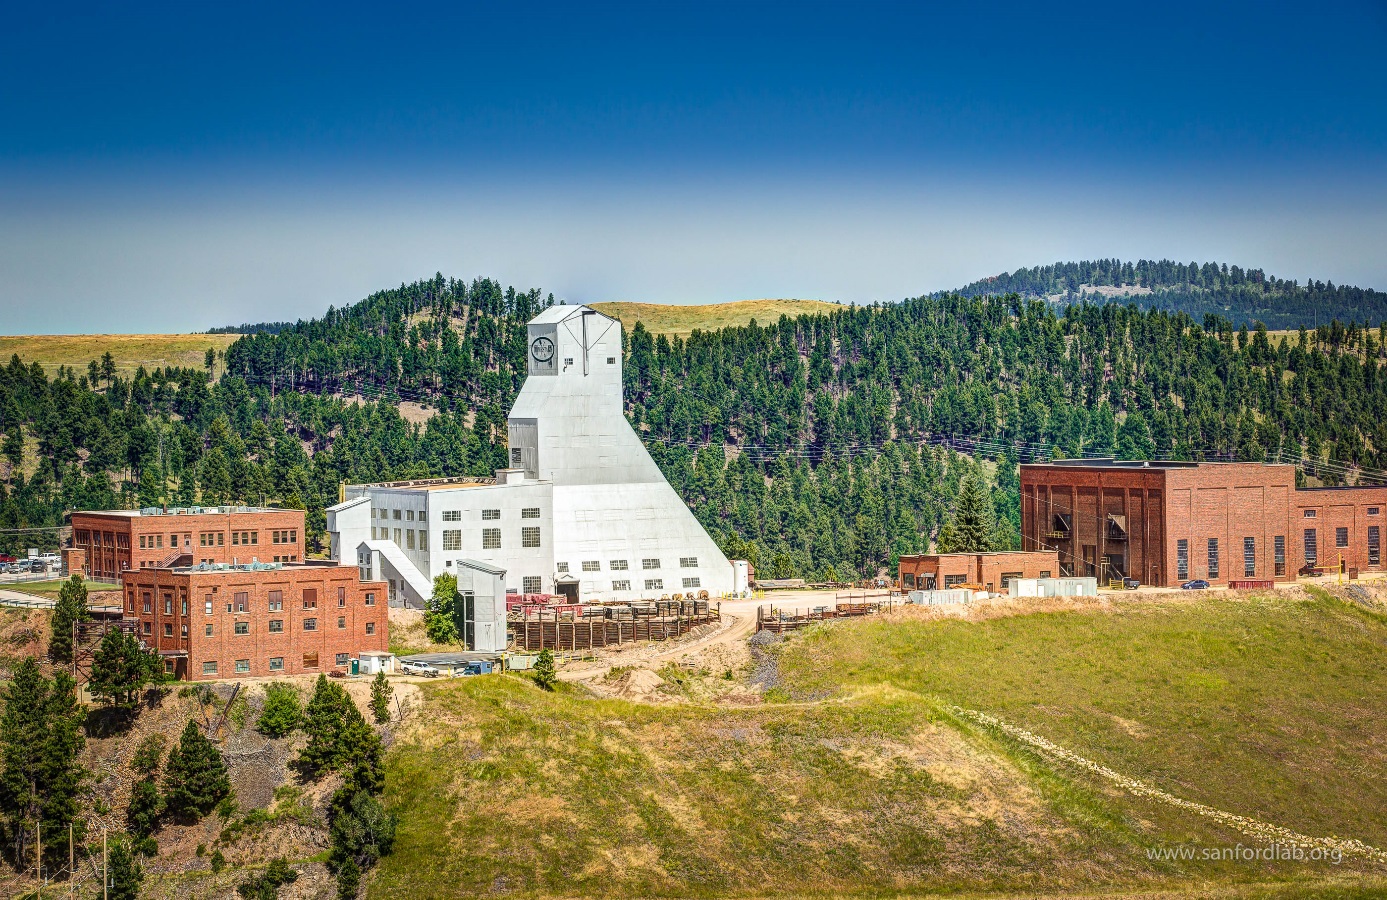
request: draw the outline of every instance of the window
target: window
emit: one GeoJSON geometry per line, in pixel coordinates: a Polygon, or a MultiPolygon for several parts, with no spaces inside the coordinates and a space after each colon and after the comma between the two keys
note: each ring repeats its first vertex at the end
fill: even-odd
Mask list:
{"type": "Polygon", "coordinates": [[[642,560],[642,570],[655,570],[660,568],[660,560],[657,558],[646,558],[642,560]]]}
{"type": "Polygon", "coordinates": [[[606,364],[613,365],[617,362],[615,357],[606,357],[606,364]]]}
{"type": "Polygon", "coordinates": [[[1274,575],[1283,577],[1286,573],[1286,561],[1285,554],[1286,548],[1284,536],[1279,535],[1274,537],[1274,575]]]}
{"type": "Polygon", "coordinates": [[[484,509],[482,512],[482,520],[500,520],[500,509],[484,509]]]}
{"type": "Polygon", "coordinates": [[[239,621],[234,623],[234,633],[237,635],[249,635],[249,622],[239,621]]]}
{"type": "Polygon", "coordinates": [[[1246,578],[1251,578],[1255,576],[1256,570],[1255,537],[1244,537],[1244,574],[1246,578]]]}
{"type": "Polygon", "coordinates": [[[269,611],[283,611],[283,596],[281,591],[268,591],[268,601],[269,611]]]}
{"type": "Polygon", "coordinates": [[[1312,528],[1310,529],[1305,529],[1303,537],[1304,545],[1304,557],[1307,565],[1311,566],[1315,566],[1318,560],[1317,547],[1317,530],[1312,528]]]}
{"type": "Polygon", "coordinates": [[[216,535],[216,546],[223,546],[225,542],[225,532],[217,532],[216,535]]]}
{"type": "Polygon", "coordinates": [[[406,548],[410,550],[416,549],[416,531],[413,529],[405,529],[406,539],[406,548]]]}
{"type": "Polygon", "coordinates": [[[346,629],[346,618],[340,615],[337,620],[337,627],[340,629],[346,629]]]}
{"type": "Polygon", "coordinates": [[[349,653],[337,653],[335,656],[335,666],[346,666],[349,662],[349,653]]]}
{"type": "Polygon", "coordinates": [[[1189,576],[1189,561],[1188,540],[1180,538],[1177,542],[1177,578],[1181,580],[1186,580],[1189,576]]]}
{"type": "Polygon", "coordinates": [[[365,633],[368,635],[374,635],[375,631],[375,622],[367,622],[365,628],[365,633]]]}
{"type": "Polygon", "coordinates": [[[659,590],[663,589],[663,584],[662,579],[645,579],[645,590],[659,590]]]}
{"type": "Polygon", "coordinates": [[[317,589],[304,589],[303,594],[302,603],[305,610],[317,608],[317,589]]]}
{"type": "Polygon", "coordinates": [[[238,674],[245,674],[250,672],[250,661],[247,659],[235,660],[235,672],[238,674]]]}
{"type": "Polygon", "coordinates": [[[581,564],[582,571],[587,572],[595,572],[600,571],[600,561],[593,560],[589,561],[583,561],[581,564]]]}
{"type": "Polygon", "coordinates": [[[402,529],[396,527],[393,531],[394,536],[393,541],[399,546],[402,542],[402,529]]]}
{"type": "Polygon", "coordinates": [[[1344,548],[1348,547],[1348,527],[1336,527],[1335,532],[1335,544],[1336,548],[1344,548]]]}
{"type": "Polygon", "coordinates": [[[956,585],[965,583],[968,579],[968,575],[946,575],[944,578],[944,585],[945,589],[949,589],[955,587],[956,585]]]}
{"type": "Polygon", "coordinates": [[[631,582],[628,580],[618,580],[612,582],[612,591],[629,591],[631,588],[631,582]]]}
{"type": "Polygon", "coordinates": [[[459,529],[447,529],[442,532],[443,551],[461,551],[461,546],[462,542],[461,537],[462,531],[459,529]]]}
{"type": "Polygon", "coordinates": [[[542,589],[542,580],[540,576],[524,576],[522,579],[522,592],[528,594],[540,593],[542,589]]]}
{"type": "Polygon", "coordinates": [[[247,612],[249,604],[248,601],[248,592],[236,592],[234,595],[234,603],[236,612],[247,612]]]}
{"type": "Polygon", "coordinates": [[[406,519],[409,521],[414,521],[415,517],[415,512],[412,510],[407,510],[406,513],[406,519]]]}
{"type": "Polygon", "coordinates": [[[346,606],[346,587],[337,587],[337,604],[339,608],[346,606]]]}
{"type": "Polygon", "coordinates": [[[1379,507],[1367,507],[1366,515],[1373,516],[1379,515],[1379,507]]]}
{"type": "Polygon", "coordinates": [[[284,629],[283,626],[283,620],[276,619],[268,621],[268,631],[271,633],[282,633],[284,629]]]}
{"type": "Polygon", "coordinates": [[[183,624],[180,626],[181,638],[186,641],[189,636],[189,627],[187,624],[183,624]]]}
{"type": "Polygon", "coordinates": [[[307,632],[317,631],[317,623],[316,618],[306,618],[303,622],[303,630],[307,632]]]}
{"type": "Polygon", "coordinates": [[[401,510],[397,509],[391,510],[393,520],[401,520],[401,510]]]}
{"type": "Polygon", "coordinates": [[[185,617],[188,615],[188,602],[186,598],[181,600],[181,615],[185,617]]]}
{"type": "Polygon", "coordinates": [[[444,510],[441,517],[443,522],[457,522],[461,521],[461,510],[444,510]]]}
{"type": "Polygon", "coordinates": [[[697,557],[680,557],[680,568],[698,568],[698,561],[697,557]]]}
{"type": "Polygon", "coordinates": [[[521,514],[522,519],[536,519],[540,518],[540,508],[536,507],[531,508],[523,508],[521,514]]]}
{"type": "Polygon", "coordinates": [[[172,638],[173,634],[172,627],[172,623],[164,623],[164,636],[172,638]]]}
{"type": "MultiPolygon", "coordinates": [[[[143,596],[143,612],[147,614],[152,613],[152,599],[150,593],[145,593],[143,596]]],[[[210,604],[208,612],[210,613],[210,604]]]]}
{"type": "Polygon", "coordinates": [[[138,545],[140,549],[146,549],[146,538],[144,535],[140,535],[138,545]]]}
{"type": "Polygon", "coordinates": [[[501,549],[501,530],[498,528],[486,528],[482,530],[482,549],[501,549]]]}
{"type": "Polygon", "coordinates": [[[1368,566],[1380,566],[1380,526],[1370,524],[1367,528],[1368,566]]]}
{"type": "Polygon", "coordinates": [[[510,449],[510,463],[512,468],[520,468],[523,464],[522,448],[514,447],[510,449]]]}
{"type": "Polygon", "coordinates": [[[270,657],[268,667],[270,671],[282,671],[284,667],[283,657],[270,657]]]}
{"type": "Polygon", "coordinates": [[[168,596],[164,596],[164,615],[172,615],[172,598],[168,596]]]}
{"type": "Polygon", "coordinates": [[[207,675],[213,675],[217,674],[217,661],[205,661],[202,665],[202,674],[207,675]]]}
{"type": "Polygon", "coordinates": [[[527,548],[537,548],[541,546],[540,527],[525,527],[521,529],[522,535],[522,547],[527,548]]]}
{"type": "Polygon", "coordinates": [[[364,606],[375,606],[375,596],[374,592],[367,592],[365,595],[364,606]]]}
{"type": "Polygon", "coordinates": [[[609,569],[613,571],[624,571],[628,570],[628,561],[624,559],[619,559],[617,560],[611,560],[609,564],[609,569]]]}
{"type": "Polygon", "coordinates": [[[1208,541],[1208,578],[1215,579],[1219,578],[1219,546],[1217,538],[1210,538],[1208,541]]]}
{"type": "Polygon", "coordinates": [[[1306,509],[1303,513],[1303,518],[1317,518],[1317,511],[1313,509],[1306,509]]]}
{"type": "Polygon", "coordinates": [[[248,533],[250,538],[249,543],[252,545],[258,545],[258,531],[248,533]]]}
{"type": "Polygon", "coordinates": [[[231,542],[233,546],[239,545],[241,532],[232,532],[232,538],[231,542]]]}
{"type": "Polygon", "coordinates": [[[205,625],[205,637],[212,637],[214,634],[214,628],[213,624],[209,623],[205,625]]]}
{"type": "Polygon", "coordinates": [[[305,652],[303,655],[303,668],[308,669],[313,669],[318,668],[318,652],[305,652]]]}
{"type": "Polygon", "coordinates": [[[563,573],[565,574],[569,572],[569,564],[566,562],[560,562],[556,564],[556,571],[559,573],[563,573]]]}
{"type": "Polygon", "coordinates": [[[700,588],[700,577],[689,577],[682,579],[682,587],[686,589],[693,588],[700,588]]]}
{"type": "Polygon", "coordinates": [[[419,551],[428,551],[428,532],[422,529],[418,532],[419,544],[419,551]]]}

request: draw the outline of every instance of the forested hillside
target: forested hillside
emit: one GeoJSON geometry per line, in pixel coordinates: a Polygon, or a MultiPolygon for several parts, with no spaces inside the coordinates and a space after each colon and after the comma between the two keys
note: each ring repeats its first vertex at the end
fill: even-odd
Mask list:
{"type": "Polygon", "coordinates": [[[1334,321],[1378,324],[1387,319],[1387,293],[1308,279],[1304,284],[1268,276],[1262,271],[1224,264],[1141,260],[1135,263],[1108,259],[1023,268],[969,284],[956,292],[966,296],[1000,296],[1016,293],[1025,298],[1045,298],[1057,303],[1135,303],[1141,308],[1187,313],[1198,322],[1207,314],[1219,315],[1237,325],[1252,327],[1259,321],[1272,330],[1327,325],[1334,321]]]}
{"type": "MultiPolygon", "coordinates": [[[[1315,471],[1329,482],[1387,464],[1387,380],[1382,369],[1387,330],[1335,324],[1273,342],[1263,329],[1235,328],[1228,320],[1109,305],[1057,309],[1038,300],[949,296],[917,299],[668,339],[636,326],[627,333],[626,392],[630,417],[674,485],[733,556],[752,556],[763,574],[844,577],[875,572],[897,553],[924,549],[948,512],[960,480],[979,464],[939,445],[954,441],[996,461],[998,542],[1015,541],[1016,457],[1112,453],[1126,457],[1313,458],[1315,471]]],[[[226,351],[227,374],[213,383],[203,369],[138,370],[133,378],[63,369],[51,375],[15,359],[0,371],[0,423],[9,470],[0,491],[0,534],[6,548],[44,544],[22,528],[57,525],[65,508],[162,503],[272,502],[307,507],[314,538],[341,482],[442,474],[486,474],[504,462],[504,413],[523,379],[524,323],[550,299],[480,280],[467,284],[438,276],[273,332],[248,335],[226,351]],[[401,398],[424,410],[427,421],[407,422],[396,407],[401,398]]]]}

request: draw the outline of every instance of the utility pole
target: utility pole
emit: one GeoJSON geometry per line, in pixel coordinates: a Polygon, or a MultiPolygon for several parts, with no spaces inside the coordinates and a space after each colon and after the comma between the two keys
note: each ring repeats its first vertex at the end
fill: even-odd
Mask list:
{"type": "Polygon", "coordinates": [[[69,874],[70,896],[75,899],[75,873],[74,850],[74,838],[73,823],[69,824],[69,874]]]}
{"type": "Polygon", "coordinates": [[[103,880],[103,900],[108,900],[109,879],[108,874],[107,835],[107,829],[103,824],[103,860],[102,864],[103,880]]]}

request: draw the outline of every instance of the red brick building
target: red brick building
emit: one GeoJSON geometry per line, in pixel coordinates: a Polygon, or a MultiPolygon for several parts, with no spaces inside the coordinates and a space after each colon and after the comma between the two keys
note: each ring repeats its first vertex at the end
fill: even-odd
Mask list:
{"type": "Polygon", "coordinates": [[[129,569],[122,576],[126,619],[138,619],[137,632],[146,645],[164,657],[166,670],[180,678],[201,679],[308,674],[344,669],[363,651],[384,651],[388,648],[387,587],[383,582],[361,582],[359,568],[334,564],[272,565],[129,569]]]}
{"type": "Polygon", "coordinates": [[[1294,466],[1251,463],[1124,462],[1109,460],[1076,460],[1021,466],[1021,509],[1023,549],[1055,549],[1063,574],[1108,578],[1128,576],[1153,585],[1174,585],[1196,578],[1222,585],[1235,580],[1292,581],[1307,562],[1337,567],[1342,553],[1345,569],[1381,570],[1379,517],[1387,502],[1387,488],[1296,489],[1294,466]]]}
{"type": "Polygon", "coordinates": [[[184,508],[72,512],[70,519],[72,530],[71,548],[84,551],[86,573],[90,578],[116,580],[127,570],[204,563],[297,562],[304,560],[304,512],[300,510],[241,507],[194,507],[184,508]]]}
{"type": "Polygon", "coordinates": [[[992,552],[907,555],[900,558],[898,566],[899,585],[905,590],[930,590],[951,588],[959,584],[979,584],[994,592],[1007,592],[1013,579],[1052,577],[1060,573],[1058,554],[1052,551],[1006,551],[992,552]]]}

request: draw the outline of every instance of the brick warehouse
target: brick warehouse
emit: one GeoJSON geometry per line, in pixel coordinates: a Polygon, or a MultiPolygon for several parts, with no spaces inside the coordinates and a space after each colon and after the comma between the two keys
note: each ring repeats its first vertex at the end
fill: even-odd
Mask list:
{"type": "Polygon", "coordinates": [[[388,648],[387,586],[380,582],[361,581],[359,568],[329,563],[128,569],[122,576],[126,619],[138,619],[137,635],[164,658],[166,670],[177,677],[191,679],[312,674],[345,668],[363,651],[384,651],[388,648]]]}
{"type": "Polygon", "coordinates": [[[249,562],[296,562],[304,559],[304,514],[302,510],[243,507],[193,507],[185,508],[72,512],[70,522],[72,529],[71,549],[82,551],[86,575],[93,578],[116,580],[126,570],[186,564],[249,562]]]}
{"type": "Polygon", "coordinates": [[[1010,591],[1010,581],[1022,578],[1049,578],[1060,572],[1056,551],[999,551],[995,552],[904,555],[899,558],[898,580],[904,590],[924,590],[947,589],[960,584],[979,584],[991,591],[1010,591]]]}
{"type": "Polygon", "coordinates": [[[1223,584],[1235,580],[1292,581],[1307,562],[1339,567],[1366,570],[1381,570],[1379,516],[1387,501],[1387,488],[1296,489],[1294,466],[1256,463],[1129,462],[1108,460],[1078,460],[1021,465],[1021,507],[1023,549],[1056,549],[1063,573],[1107,578],[1129,576],[1159,587],[1197,578],[1223,584]]]}

